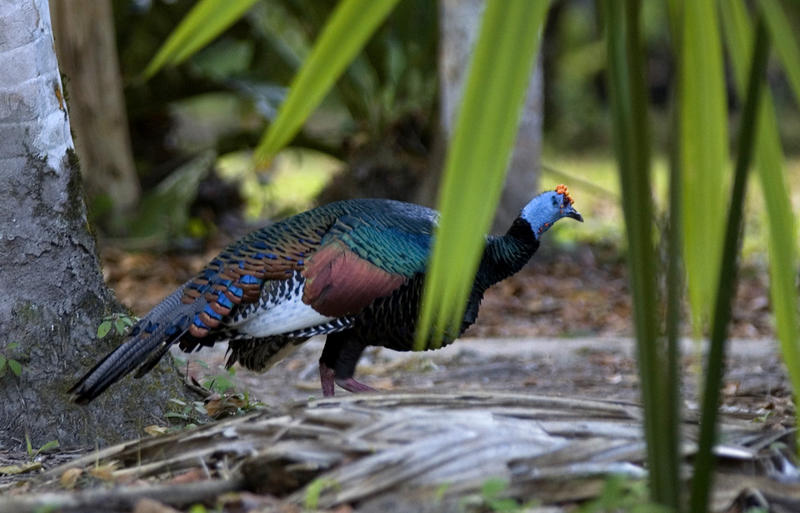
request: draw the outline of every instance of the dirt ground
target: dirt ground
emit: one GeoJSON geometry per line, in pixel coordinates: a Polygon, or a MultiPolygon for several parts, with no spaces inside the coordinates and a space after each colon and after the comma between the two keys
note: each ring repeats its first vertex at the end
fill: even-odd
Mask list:
{"type": "MultiPolygon", "coordinates": [[[[441,392],[501,391],[639,402],[638,379],[634,356],[634,343],[628,337],[562,339],[550,338],[465,338],[452,346],[435,352],[419,353],[399,353],[376,348],[366,352],[357,369],[357,378],[382,392],[436,391],[441,392]]],[[[769,417],[771,422],[789,422],[794,411],[789,392],[789,385],[774,342],[738,339],[732,342],[723,392],[724,411],[745,418],[769,417]]],[[[317,338],[311,340],[268,372],[261,374],[240,368],[230,377],[224,369],[224,348],[188,356],[188,374],[206,383],[218,374],[230,379],[239,391],[247,391],[250,397],[271,406],[321,396],[317,362],[324,340],[317,338]]],[[[694,344],[687,340],[683,342],[684,357],[684,379],[685,407],[696,409],[694,344]]],[[[337,388],[336,395],[349,395],[346,391],[337,388]]],[[[175,353],[182,358],[187,358],[183,353],[175,353]]]]}
{"type": "MultiPolygon", "coordinates": [[[[611,249],[583,247],[568,252],[542,251],[526,269],[487,292],[477,323],[462,339],[442,350],[422,353],[399,353],[374,347],[367,350],[355,374],[363,382],[384,392],[421,391],[452,392],[495,391],[619,400],[638,403],[638,382],[631,328],[631,304],[624,261],[611,249]]],[[[737,297],[732,340],[723,392],[723,412],[734,417],[788,426],[794,414],[788,383],[773,337],[764,271],[745,269],[737,297]]],[[[246,393],[249,401],[270,408],[321,396],[317,364],[323,341],[313,338],[267,373],[259,374],[238,368],[232,375],[224,370],[225,348],[220,347],[189,355],[175,351],[183,369],[197,381],[207,384],[211,380],[231,380],[237,392],[246,393]]],[[[108,248],[102,251],[107,282],[117,292],[118,298],[140,316],[199,269],[216,251],[212,249],[199,256],[161,255],[125,252],[108,248]]],[[[683,345],[685,408],[696,409],[695,382],[700,363],[699,347],[688,339],[683,345]]],[[[38,457],[44,469],[51,468],[75,455],[58,451],[38,457]]],[[[163,423],[166,428],[195,420],[191,414],[179,419],[182,408],[176,404],[176,417],[163,423]]],[[[0,454],[0,465],[25,459],[23,455],[0,454]]],[[[339,388],[336,396],[349,395],[339,388]]]]}

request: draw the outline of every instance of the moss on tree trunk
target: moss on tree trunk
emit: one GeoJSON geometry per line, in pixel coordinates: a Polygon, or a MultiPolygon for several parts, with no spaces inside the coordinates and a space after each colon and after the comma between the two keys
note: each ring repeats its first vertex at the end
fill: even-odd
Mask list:
{"type": "Polygon", "coordinates": [[[141,427],[160,422],[169,397],[181,397],[178,377],[169,364],[162,364],[157,370],[141,380],[127,380],[86,408],[69,403],[66,391],[77,378],[120,341],[111,339],[96,341],[96,328],[105,315],[124,310],[104,283],[94,241],[87,224],[76,160],[65,157],[65,180],[52,172],[42,160],[31,157],[28,161],[28,171],[21,174],[6,174],[0,178],[0,203],[16,205],[10,213],[5,207],[2,217],[12,214],[10,230],[2,234],[0,287],[6,300],[0,306],[0,324],[5,335],[0,343],[0,353],[22,363],[21,376],[8,371],[0,380],[0,438],[4,445],[22,445],[28,432],[34,447],[56,438],[63,445],[101,445],[142,434],[141,427]],[[18,343],[17,348],[5,351],[9,343],[18,343]],[[64,202],[48,196],[49,190],[64,202]]]}

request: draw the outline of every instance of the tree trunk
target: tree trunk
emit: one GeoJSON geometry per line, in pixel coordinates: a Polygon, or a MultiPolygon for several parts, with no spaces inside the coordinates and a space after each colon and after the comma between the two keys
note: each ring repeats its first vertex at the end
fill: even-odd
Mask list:
{"type": "Polygon", "coordinates": [[[0,381],[0,448],[23,445],[27,433],[34,448],[55,439],[63,446],[104,444],[141,433],[141,429],[163,417],[166,398],[180,396],[181,388],[169,364],[140,381],[127,380],[87,408],[68,403],[67,388],[118,341],[95,342],[96,329],[102,317],[121,308],[103,282],[94,240],[88,228],[81,183],[55,51],[47,0],[0,0],[0,157],[0,298],[0,355],[23,364],[19,377],[7,367],[0,381]]]}
{"type": "MultiPolygon", "coordinates": [[[[468,71],[468,67],[478,35],[485,4],[485,0],[440,0],[440,51],[439,62],[441,117],[445,138],[449,140],[454,127],[456,112],[461,100],[462,86],[468,71]]],[[[543,89],[541,64],[537,63],[532,70],[530,82],[520,119],[519,129],[509,167],[503,192],[494,222],[494,230],[506,230],[517,216],[521,208],[538,192],[539,162],[541,141],[542,108],[543,102],[542,93],[543,89]]]]}
{"type": "Polygon", "coordinates": [[[52,0],[50,6],[60,67],[67,80],[66,86],[69,100],[69,112],[87,195],[90,200],[103,197],[110,201],[115,220],[135,206],[139,197],[139,183],[134,166],[116,47],[113,14],[110,0],[52,0]]]}

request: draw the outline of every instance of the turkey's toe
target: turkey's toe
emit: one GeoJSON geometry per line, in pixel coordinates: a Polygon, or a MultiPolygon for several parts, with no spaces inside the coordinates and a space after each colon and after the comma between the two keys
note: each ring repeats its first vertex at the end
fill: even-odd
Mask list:
{"type": "Polygon", "coordinates": [[[354,393],[369,392],[373,392],[377,390],[369,386],[359,382],[351,377],[352,378],[340,379],[335,379],[335,383],[344,389],[350,392],[354,393]]]}
{"type": "Polygon", "coordinates": [[[320,362],[319,366],[319,370],[321,383],[322,392],[324,397],[330,397],[334,396],[335,384],[334,380],[335,376],[335,371],[324,364],[325,363],[320,362]]]}

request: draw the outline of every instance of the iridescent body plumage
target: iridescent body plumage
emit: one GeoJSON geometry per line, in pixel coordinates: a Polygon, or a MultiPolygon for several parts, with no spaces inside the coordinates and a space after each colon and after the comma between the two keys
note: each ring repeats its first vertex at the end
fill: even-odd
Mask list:
{"type": "MultiPolygon", "coordinates": [[[[324,395],[332,395],[335,383],[350,391],[370,390],[352,377],[359,357],[366,346],[377,345],[403,351],[412,349],[425,271],[438,213],[422,206],[388,200],[360,199],[332,203],[304,212],[254,232],[227,247],[198,274],[165,299],[135,325],[126,341],[99,363],[70,390],[75,401],[86,404],[127,373],[138,367],[137,378],[151,369],[175,342],[186,352],[221,342],[229,343],[228,367],[237,362],[253,370],[265,370],[313,335],[328,336],[319,364],[324,395]]],[[[546,192],[531,200],[505,235],[488,237],[482,261],[476,276],[462,325],[462,331],[474,322],[485,289],[519,270],[538,248],[540,235],[562,216],[581,220],[564,186],[559,190],[546,192]]]]}

